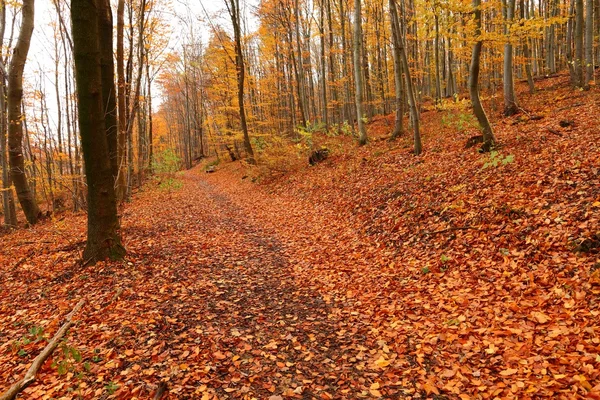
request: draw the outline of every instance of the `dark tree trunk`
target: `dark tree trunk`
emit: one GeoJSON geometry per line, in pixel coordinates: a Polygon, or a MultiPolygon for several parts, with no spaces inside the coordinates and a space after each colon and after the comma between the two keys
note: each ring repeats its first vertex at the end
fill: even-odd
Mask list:
{"type": "Polygon", "coordinates": [[[244,142],[244,146],[248,156],[248,161],[251,163],[256,163],[248,131],[244,101],[244,91],[245,69],[244,61],[241,43],[241,21],[239,4],[239,0],[228,0],[227,6],[231,19],[234,31],[235,62],[236,66],[238,89],[237,93],[238,99],[238,105],[240,118],[240,122],[243,134],[244,142]]]}
{"type": "MultiPolygon", "coordinates": [[[[107,68],[103,70],[101,49],[112,49],[112,38],[102,38],[99,20],[110,16],[99,14],[100,10],[107,10],[109,6],[108,0],[71,0],[72,35],[73,39],[78,103],[78,115],[88,192],[88,238],[83,258],[88,264],[108,258],[119,259],[125,255],[125,249],[121,244],[115,192],[113,170],[111,166],[110,151],[106,122],[107,118],[105,104],[103,82],[110,86],[110,81],[114,81],[114,72],[107,68]],[[100,40],[109,40],[101,46],[100,40]]],[[[112,117],[108,116],[109,122],[112,117]]]]}
{"type": "Polygon", "coordinates": [[[494,144],[495,140],[493,131],[479,97],[479,81],[480,59],[482,47],[481,34],[481,0],[473,0],[473,5],[476,28],[475,34],[477,40],[473,47],[471,63],[469,73],[469,90],[474,113],[483,131],[483,149],[489,151],[494,144]]]}
{"type": "Polygon", "coordinates": [[[30,190],[25,170],[22,142],[23,138],[23,120],[22,107],[23,89],[22,84],[24,67],[29,49],[34,26],[34,0],[24,0],[22,8],[22,22],[18,40],[13,52],[8,73],[8,150],[12,181],[16,189],[18,199],[29,223],[34,225],[41,215],[34,193],[30,190]]]}

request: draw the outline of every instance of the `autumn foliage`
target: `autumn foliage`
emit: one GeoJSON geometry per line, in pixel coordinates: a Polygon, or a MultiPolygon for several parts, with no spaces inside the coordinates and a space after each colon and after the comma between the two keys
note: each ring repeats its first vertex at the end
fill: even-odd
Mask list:
{"type": "Polygon", "coordinates": [[[315,138],[332,150],[328,159],[310,168],[306,159],[290,165],[284,174],[238,163],[220,163],[213,174],[204,174],[202,166],[172,177],[182,185],[168,190],[151,181],[136,194],[121,219],[128,256],[124,262],[101,262],[93,266],[81,267],[85,222],[82,214],[69,214],[34,227],[3,235],[0,253],[0,387],[14,382],[61,324],[62,319],[81,298],[87,301],[65,340],[42,369],[37,382],[24,391],[24,398],[152,398],[159,389],[165,398],[224,399],[340,399],[377,398],[460,399],[597,398],[600,394],[598,323],[600,284],[598,218],[600,208],[597,117],[598,91],[576,92],[569,88],[567,75],[537,81],[539,92],[529,96],[523,83],[517,87],[525,113],[502,119],[500,105],[492,115],[499,148],[491,155],[464,148],[465,141],[476,132],[460,103],[448,103],[442,113],[432,107],[422,109],[425,154],[413,157],[409,137],[387,142],[394,117],[375,118],[368,126],[372,140],[369,146],[357,148],[349,136],[315,138]]]}

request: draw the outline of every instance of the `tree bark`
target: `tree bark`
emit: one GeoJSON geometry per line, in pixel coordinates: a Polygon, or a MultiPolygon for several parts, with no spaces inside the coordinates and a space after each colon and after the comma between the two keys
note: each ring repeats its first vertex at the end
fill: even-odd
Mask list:
{"type": "Polygon", "coordinates": [[[126,101],[126,91],[124,63],[124,0],[118,0],[117,11],[117,31],[116,38],[117,42],[116,49],[117,71],[117,93],[118,125],[117,146],[118,154],[118,172],[116,186],[116,191],[117,201],[120,203],[124,201],[126,196],[127,188],[127,117],[126,112],[127,108],[126,101]]]}
{"type": "Polygon", "coordinates": [[[584,51],[583,46],[584,34],[584,9],[583,0],[575,0],[576,11],[575,12],[576,19],[575,24],[575,53],[574,68],[575,86],[580,87],[584,87],[584,51]]]}
{"type": "Polygon", "coordinates": [[[354,38],[353,42],[354,58],[355,91],[355,103],[357,115],[358,133],[359,133],[358,144],[362,146],[367,143],[367,136],[365,124],[363,118],[363,84],[361,63],[362,57],[362,51],[361,6],[361,0],[355,0],[354,27],[354,38]]]}
{"type": "Polygon", "coordinates": [[[228,0],[227,7],[232,21],[234,33],[235,60],[236,66],[238,89],[237,93],[238,101],[238,106],[240,118],[240,122],[244,139],[244,146],[248,156],[248,161],[252,164],[256,163],[253,150],[249,136],[246,118],[246,113],[244,103],[244,91],[245,69],[243,54],[241,44],[240,12],[239,5],[239,0],[228,0]]]}
{"type": "Polygon", "coordinates": [[[514,88],[513,65],[513,48],[510,35],[510,25],[514,21],[515,5],[515,0],[504,0],[505,10],[505,18],[504,29],[506,42],[504,46],[504,69],[503,73],[504,107],[504,116],[512,116],[518,112],[518,107],[514,88]]]}
{"type": "Polygon", "coordinates": [[[479,82],[480,58],[482,49],[481,32],[481,0],[473,0],[473,10],[476,27],[475,32],[476,41],[473,47],[470,67],[469,72],[469,89],[473,110],[476,117],[483,132],[483,149],[489,151],[494,144],[495,139],[491,125],[481,103],[479,95],[479,82]]]}
{"type": "Polygon", "coordinates": [[[594,35],[593,31],[594,23],[593,18],[594,0],[586,0],[586,7],[585,30],[585,74],[584,87],[589,89],[589,85],[593,78],[594,71],[593,50],[593,45],[594,35]]]}
{"type": "Polygon", "coordinates": [[[71,0],[72,38],[73,36],[76,80],[77,85],[78,113],[82,150],[84,158],[86,178],[88,187],[88,222],[87,243],[84,252],[85,263],[93,263],[107,258],[120,259],[126,254],[121,242],[114,185],[113,170],[111,164],[106,121],[107,119],[103,83],[110,81],[110,71],[105,67],[103,72],[101,47],[112,49],[112,35],[109,41],[101,46],[99,41],[106,39],[101,36],[100,18],[105,18],[99,12],[109,6],[109,0],[71,0]]]}
{"type": "Polygon", "coordinates": [[[404,106],[402,73],[401,48],[401,40],[400,29],[397,12],[396,0],[389,0],[391,26],[393,45],[394,73],[395,93],[396,108],[395,115],[395,124],[391,139],[395,139],[402,134],[404,130],[403,123],[404,106]]]}
{"type": "Polygon", "coordinates": [[[15,187],[19,201],[29,224],[35,224],[41,216],[41,212],[35,198],[34,194],[30,189],[26,174],[22,144],[23,136],[23,118],[22,107],[23,89],[22,85],[24,68],[34,27],[34,0],[24,0],[22,7],[22,21],[18,40],[13,52],[8,73],[8,150],[12,181],[15,187]]]}
{"type": "MultiPolygon", "coordinates": [[[[4,61],[0,57],[1,68],[3,72],[0,81],[0,159],[2,171],[2,196],[4,215],[4,224],[7,226],[17,226],[16,213],[13,192],[11,186],[10,171],[8,163],[7,142],[6,97],[6,75],[4,74],[5,68],[4,61]]],[[[6,3],[4,0],[1,5],[0,24],[0,40],[4,40],[6,24],[6,3]]]]}

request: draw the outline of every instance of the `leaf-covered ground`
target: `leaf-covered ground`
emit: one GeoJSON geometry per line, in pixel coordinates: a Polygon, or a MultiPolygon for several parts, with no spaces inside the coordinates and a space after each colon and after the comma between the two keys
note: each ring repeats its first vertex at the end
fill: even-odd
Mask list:
{"type": "Polygon", "coordinates": [[[169,399],[347,399],[364,398],[409,399],[600,398],[600,235],[599,95],[596,89],[580,93],[567,88],[565,76],[537,82],[545,89],[520,101],[527,113],[498,121],[494,129],[503,146],[493,158],[463,147],[470,131],[463,133],[458,110],[452,123],[441,121],[448,112],[423,111],[426,153],[418,158],[411,155],[409,137],[390,144],[382,136],[390,131],[390,119],[378,119],[370,125],[372,144],[358,149],[340,138],[331,159],[259,185],[249,182],[253,171],[236,164],[221,165],[213,175],[196,168],[182,175],[183,187],[170,193],[149,184],[125,209],[122,226],[129,254],[125,263],[101,263],[81,269],[77,263],[84,236],[84,216],[70,216],[3,236],[0,258],[0,389],[17,380],[61,323],[61,319],[82,297],[88,301],[63,345],[45,365],[37,382],[25,391],[23,398],[152,398],[161,382],[166,382],[169,399]]]}

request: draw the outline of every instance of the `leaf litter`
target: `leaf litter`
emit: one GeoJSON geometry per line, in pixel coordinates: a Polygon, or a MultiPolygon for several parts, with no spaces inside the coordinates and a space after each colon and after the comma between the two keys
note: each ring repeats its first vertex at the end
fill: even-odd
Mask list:
{"type": "Polygon", "coordinates": [[[528,121],[506,118],[495,125],[503,156],[513,155],[513,161],[482,169],[490,156],[463,149],[464,136],[441,126],[439,112],[424,112],[424,129],[428,151],[419,159],[409,155],[409,137],[392,144],[384,140],[385,122],[378,119],[371,124],[373,144],[359,150],[340,139],[341,150],[324,163],[257,185],[240,178],[248,171],[235,162],[208,176],[197,169],[184,173],[182,189],[166,193],[148,185],[123,212],[123,231],[129,253],[124,263],[106,262],[82,268],[77,263],[85,238],[83,214],[3,235],[0,253],[0,380],[3,388],[19,378],[74,304],[84,297],[88,302],[65,343],[79,352],[79,362],[58,351],[43,368],[36,383],[24,391],[25,398],[149,398],[165,383],[169,398],[193,399],[376,398],[459,399],[600,398],[600,353],[599,322],[600,268],[597,243],[600,180],[597,88],[590,91],[583,106],[568,108],[568,89],[543,90],[522,100],[522,107],[544,118],[528,121]],[[574,121],[567,128],[559,127],[562,119],[574,121]],[[57,362],[68,362],[59,375],[57,362]]]}

